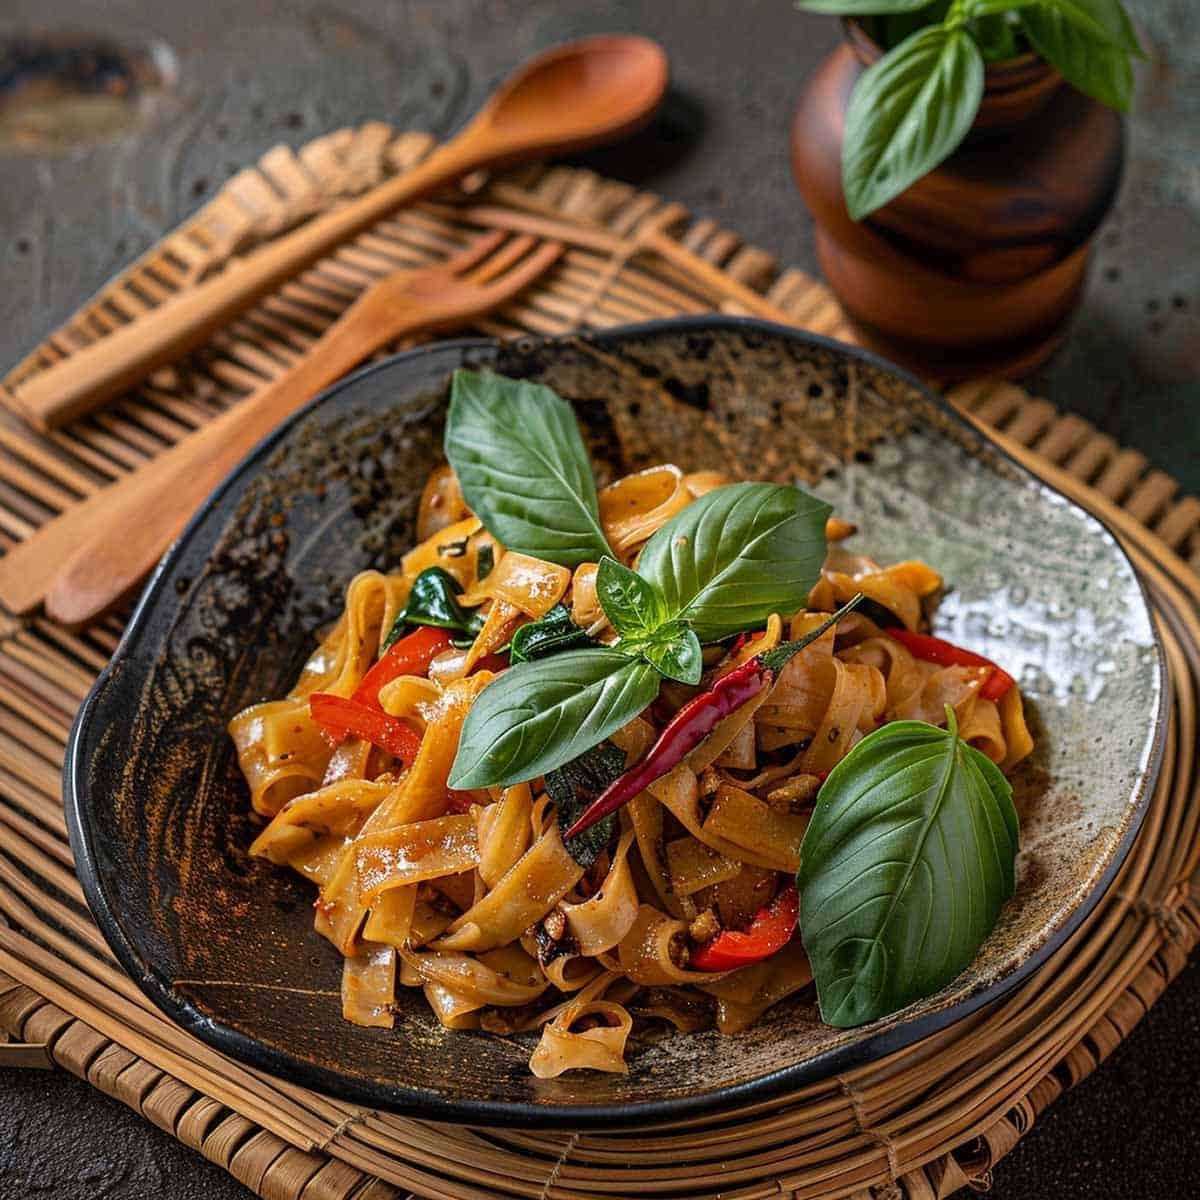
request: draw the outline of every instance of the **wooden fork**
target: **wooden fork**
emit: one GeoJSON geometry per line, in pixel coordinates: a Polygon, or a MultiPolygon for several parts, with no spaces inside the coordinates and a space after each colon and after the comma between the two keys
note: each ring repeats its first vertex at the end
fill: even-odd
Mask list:
{"type": "Polygon", "coordinates": [[[459,328],[504,303],[543,274],[563,252],[563,244],[496,231],[476,239],[459,255],[435,266],[397,272],[371,285],[285,374],[116,483],[54,519],[0,559],[0,600],[15,613],[28,612],[44,599],[48,614],[70,628],[84,625],[116,604],[144,578],[206,497],[253,446],[314,395],[388,343],[404,336],[459,328]]]}

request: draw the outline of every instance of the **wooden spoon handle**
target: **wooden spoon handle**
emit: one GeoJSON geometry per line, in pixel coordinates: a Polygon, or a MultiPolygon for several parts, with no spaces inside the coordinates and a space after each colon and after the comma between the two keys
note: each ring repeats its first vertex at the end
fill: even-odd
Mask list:
{"type": "Polygon", "coordinates": [[[69,628],[84,625],[111,608],[141,582],[214,488],[258,442],[301,406],[372,353],[384,339],[425,329],[436,316],[426,305],[385,289],[369,291],[334,324],[287,373],[147,464],[65,516],[70,520],[87,508],[78,549],[55,576],[44,594],[47,614],[69,628]],[[388,306],[386,331],[371,317],[385,300],[388,306]]]}
{"type": "Polygon", "coordinates": [[[408,172],[378,186],[357,199],[312,220],[225,268],[214,277],[181,291],[151,311],[32,377],[11,392],[15,405],[26,420],[43,432],[55,428],[128,389],[155,369],[203,343],[217,329],[320,256],[404,204],[451,181],[487,161],[487,144],[468,130],[408,172]]]}

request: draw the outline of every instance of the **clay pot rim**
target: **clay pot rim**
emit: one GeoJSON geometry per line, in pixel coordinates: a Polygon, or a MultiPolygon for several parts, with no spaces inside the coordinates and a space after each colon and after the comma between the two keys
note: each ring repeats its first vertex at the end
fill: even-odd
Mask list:
{"type": "MultiPolygon", "coordinates": [[[[1011,58],[985,65],[985,95],[991,95],[1048,83],[1053,79],[1056,83],[1061,81],[1060,73],[1035,51],[1026,51],[1011,58]]],[[[858,18],[847,16],[841,18],[845,40],[863,66],[870,66],[884,54],[883,48],[866,30],[858,18]]]]}

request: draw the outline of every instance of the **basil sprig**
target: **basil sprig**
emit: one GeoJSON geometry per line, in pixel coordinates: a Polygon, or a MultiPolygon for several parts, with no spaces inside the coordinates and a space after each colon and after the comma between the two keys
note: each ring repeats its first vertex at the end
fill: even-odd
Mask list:
{"type": "Polygon", "coordinates": [[[610,623],[623,636],[636,637],[654,634],[668,619],[667,601],[661,591],[642,575],[607,555],[599,561],[596,578],[596,590],[599,603],[610,623]]]}
{"type": "Polygon", "coordinates": [[[443,449],[458,480],[465,502],[504,548],[572,568],[584,562],[596,562],[610,551],[600,524],[593,471],[570,405],[544,386],[489,373],[459,369],[454,372],[443,449]]]}
{"type": "Polygon", "coordinates": [[[653,665],[660,675],[692,685],[699,683],[702,672],[701,645],[695,632],[679,617],[670,615],[667,599],[660,589],[643,576],[607,556],[599,564],[596,583],[598,599],[607,618],[621,636],[617,647],[626,653],[640,656],[653,665]]]}
{"type": "Polygon", "coordinates": [[[615,647],[596,647],[563,609],[519,630],[512,641],[511,667],[486,687],[466,717],[450,785],[461,789],[512,784],[558,769],[609,736],[654,700],[663,677],[698,685],[703,669],[701,645],[763,624],[772,613],[801,609],[824,561],[828,505],[791,486],[761,483],[735,484],[706,493],[661,527],[646,543],[635,571],[612,558],[599,523],[596,493],[587,455],[569,406],[547,388],[463,370],[455,373],[445,446],[466,500],[489,532],[505,547],[568,565],[597,561],[596,591],[601,608],[619,636],[615,647]]]}
{"type": "Polygon", "coordinates": [[[857,79],[847,112],[842,157],[843,191],[850,216],[858,221],[880,208],[946,159],[960,144],[973,123],[983,98],[984,64],[1018,54],[1021,37],[1080,91],[1116,109],[1128,111],[1134,86],[1130,59],[1143,53],[1121,0],[953,0],[948,4],[916,0],[797,0],[799,6],[810,11],[859,17],[880,16],[884,32],[912,30],[857,79]]]}
{"type": "Polygon", "coordinates": [[[1014,864],[1018,846],[1018,823],[1010,786],[994,763],[960,738],[952,708],[947,707],[948,730],[918,721],[897,721],[868,734],[832,771],[822,788],[802,845],[798,883],[801,899],[801,932],[815,977],[822,1020],[837,1027],[851,1027],[885,1016],[947,985],[970,963],[1014,888],[1014,864]]]}
{"type": "Polygon", "coordinates": [[[599,563],[596,585],[601,608],[621,637],[616,648],[649,661],[661,675],[689,684],[698,684],[702,671],[701,646],[764,623],[775,612],[791,613],[802,607],[819,574],[826,552],[825,525],[831,506],[791,486],[763,483],[741,483],[714,489],[694,501],[657,531],[642,550],[636,572],[607,556],[599,563]]]}

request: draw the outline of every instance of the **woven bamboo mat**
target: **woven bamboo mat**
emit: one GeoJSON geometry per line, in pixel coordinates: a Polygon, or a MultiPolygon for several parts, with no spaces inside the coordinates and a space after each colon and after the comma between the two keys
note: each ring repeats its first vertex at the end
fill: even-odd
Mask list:
{"type": "MultiPolygon", "coordinates": [[[[1200,908],[1190,882],[1200,860],[1200,789],[1195,758],[1200,677],[1200,503],[1135,452],[1013,385],[982,381],[957,388],[952,398],[1030,467],[1108,521],[1121,536],[1148,583],[1167,653],[1175,698],[1164,770],[1142,832],[1111,891],[1069,943],[1017,992],[909,1050],[781,1100],[660,1130],[576,1135],[451,1127],[373,1113],[299,1089],[232,1063],[167,1023],[116,966],[85,909],[67,844],[58,783],[64,743],[74,711],[120,636],[124,613],[76,636],[41,618],[0,617],[0,1065],[64,1067],[122,1101],[271,1200],[383,1200],[390,1197],[527,1197],[566,1200],[642,1195],[930,1200],[988,1183],[991,1171],[1056,1097],[1100,1065],[1177,974],[1200,937],[1200,908]]],[[[0,410],[0,549],[8,549],[52,517],[164,449],[282,371],[379,274],[446,255],[482,226],[519,229],[567,240],[571,250],[539,285],[479,328],[489,334],[548,333],[713,309],[755,313],[849,340],[853,335],[826,289],[798,271],[777,272],[770,255],[654,196],[574,168],[541,168],[483,180],[388,219],[301,275],[224,330],[184,365],[161,370],[136,393],[43,439],[0,410]]],[[[329,135],[299,150],[277,147],[104,290],[7,377],[9,386],[145,311],[245,250],[416,161],[432,143],[373,124],[329,135]]]]}

